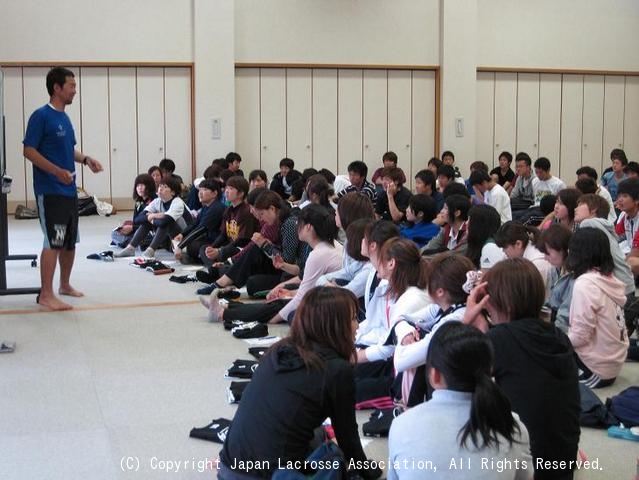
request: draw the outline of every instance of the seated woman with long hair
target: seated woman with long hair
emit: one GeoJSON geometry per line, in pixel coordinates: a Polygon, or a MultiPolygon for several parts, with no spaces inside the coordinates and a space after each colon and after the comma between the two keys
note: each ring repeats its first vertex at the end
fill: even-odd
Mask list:
{"type": "Polygon", "coordinates": [[[431,400],[409,410],[396,418],[391,425],[389,440],[389,466],[388,479],[423,479],[427,472],[415,465],[432,462],[434,476],[443,474],[444,478],[502,479],[531,479],[533,468],[527,431],[516,414],[512,413],[509,400],[491,378],[493,354],[490,342],[481,332],[473,327],[457,322],[443,324],[433,336],[426,360],[427,378],[434,391],[431,400]],[[487,457],[496,462],[510,462],[511,468],[499,473],[493,468],[481,468],[487,457]]]}
{"type": "Polygon", "coordinates": [[[403,315],[394,328],[397,345],[394,354],[394,366],[397,374],[402,374],[401,395],[402,404],[409,407],[424,401],[426,393],[426,385],[420,375],[420,368],[425,363],[430,343],[437,329],[450,321],[461,321],[464,316],[468,294],[467,274],[474,269],[472,262],[465,256],[447,251],[435,256],[428,266],[428,291],[434,303],[412,313],[403,315]]]}
{"type": "Polygon", "coordinates": [[[612,275],[614,265],[608,239],[602,231],[591,227],[577,229],[571,238],[566,263],[575,279],[569,316],[569,326],[568,335],[577,355],[577,364],[581,372],[579,378],[582,383],[591,388],[604,387],[613,384],[620,371],[626,358],[629,343],[623,310],[626,300],[624,284],[612,275]]]}
{"type": "Polygon", "coordinates": [[[509,399],[513,409],[520,417],[529,432],[532,456],[537,468],[537,459],[558,462],[559,467],[552,469],[538,468],[535,473],[535,479],[571,479],[577,454],[580,434],[579,418],[581,410],[577,370],[573,348],[567,336],[552,323],[539,319],[545,298],[545,286],[538,269],[528,260],[521,258],[512,258],[498,263],[485,273],[481,283],[472,290],[468,298],[464,322],[472,324],[485,308],[494,326],[486,332],[493,345],[495,354],[493,377],[509,399]]]}
{"type": "Polygon", "coordinates": [[[297,220],[297,234],[300,242],[305,242],[311,250],[303,269],[303,279],[298,276],[288,279],[272,288],[267,296],[267,303],[252,304],[230,303],[226,309],[219,304],[217,296],[217,290],[212,292],[210,297],[200,297],[200,301],[209,311],[209,321],[214,322],[226,319],[235,319],[243,321],[253,321],[277,323],[291,320],[293,311],[297,308],[304,294],[314,286],[317,278],[326,273],[334,271],[340,268],[342,255],[342,246],[336,242],[337,229],[334,214],[321,205],[311,204],[300,211],[297,220]],[[296,290],[289,290],[290,284],[299,286],[296,290]]]}
{"type": "Polygon", "coordinates": [[[488,269],[498,262],[506,258],[506,256],[503,251],[496,243],[494,238],[501,225],[501,219],[497,210],[493,207],[487,204],[481,204],[471,207],[469,212],[466,256],[472,261],[476,268],[488,269]]]}
{"type": "MultiPolygon", "coordinates": [[[[263,357],[250,383],[245,390],[220,454],[221,463],[218,478],[225,480],[235,479],[270,478],[276,469],[290,461],[303,461],[312,450],[311,444],[315,430],[329,416],[339,446],[343,452],[347,463],[351,461],[362,462],[367,459],[360,442],[355,415],[355,391],[352,363],[355,353],[353,340],[357,324],[356,315],[358,307],[356,298],[349,290],[315,286],[304,296],[296,312],[288,336],[271,347],[263,357]],[[254,465],[248,469],[242,466],[254,465]]],[[[376,468],[356,471],[364,478],[378,478],[382,472],[376,468]]]]}

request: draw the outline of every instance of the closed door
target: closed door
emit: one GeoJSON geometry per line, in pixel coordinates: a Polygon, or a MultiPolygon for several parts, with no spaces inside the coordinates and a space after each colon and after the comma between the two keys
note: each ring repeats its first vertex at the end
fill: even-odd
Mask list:
{"type": "MultiPolygon", "coordinates": [[[[517,80],[517,135],[516,148],[509,151],[526,151],[533,158],[538,157],[539,121],[539,74],[535,73],[519,73],[517,80]]],[[[495,152],[495,158],[501,152],[495,152]]]]}
{"type": "Polygon", "coordinates": [[[476,142],[476,160],[485,162],[489,166],[495,166],[495,140],[494,136],[495,120],[495,74],[492,72],[478,72],[477,77],[477,93],[476,126],[477,131],[476,142]]]}
{"type": "Polygon", "coordinates": [[[317,169],[327,168],[336,175],[347,171],[338,169],[338,84],[337,69],[314,69],[312,73],[312,149],[313,167],[317,169]]]}
{"type": "MultiPolygon", "coordinates": [[[[235,145],[236,151],[243,157],[242,166],[247,174],[251,170],[261,168],[261,158],[260,83],[259,69],[236,69],[235,86],[236,96],[235,100],[236,132],[236,140],[235,145]]],[[[274,172],[266,172],[270,175],[274,172]]]]}
{"type": "Polygon", "coordinates": [[[388,86],[386,70],[364,70],[363,75],[362,115],[363,133],[363,161],[367,163],[373,170],[382,165],[381,159],[384,153],[388,150],[387,139],[388,124],[387,119],[387,90],[388,86]]]}
{"type": "Polygon", "coordinates": [[[562,92],[561,143],[561,160],[558,169],[556,165],[554,169],[554,174],[559,176],[566,181],[574,176],[574,172],[581,166],[583,106],[583,75],[563,75],[562,92]]]}
{"type": "Polygon", "coordinates": [[[604,118],[603,123],[604,127],[603,134],[603,148],[602,165],[608,166],[609,162],[609,155],[611,151],[616,148],[624,149],[624,101],[625,77],[606,75],[604,85],[604,118]]]}
{"type": "Polygon", "coordinates": [[[539,97],[539,133],[538,156],[552,159],[558,164],[560,160],[561,107],[562,83],[562,79],[560,74],[540,74],[539,97]]]}
{"type": "Polygon", "coordinates": [[[7,198],[9,202],[14,202],[25,204],[27,200],[27,191],[33,189],[32,185],[27,183],[26,170],[32,168],[31,163],[23,157],[23,150],[24,120],[25,116],[23,108],[22,83],[22,69],[18,67],[9,67],[1,69],[4,75],[3,94],[3,102],[5,121],[5,143],[6,153],[5,162],[6,174],[13,177],[12,189],[7,198]],[[19,121],[11,121],[11,119],[19,119],[19,121]]]}
{"type": "MultiPolygon", "coordinates": [[[[603,115],[604,105],[604,76],[584,75],[583,96],[582,145],[581,166],[591,166],[601,173],[602,161],[602,145],[603,127],[604,119],[603,115]]],[[[575,172],[567,172],[573,174],[564,180],[567,182],[575,177],[575,172]]]]}
{"type": "Polygon", "coordinates": [[[260,76],[260,91],[261,121],[260,125],[261,137],[261,167],[271,176],[279,170],[279,161],[286,156],[286,88],[285,69],[262,69],[260,76]]]}
{"type": "Polygon", "coordinates": [[[136,75],[137,79],[137,104],[138,154],[140,169],[146,170],[153,165],[157,165],[162,159],[166,158],[165,147],[164,85],[163,68],[145,67],[138,67],[136,75]]]}
{"type": "MultiPolygon", "coordinates": [[[[361,69],[338,70],[338,167],[340,172],[346,172],[349,164],[356,160],[363,160],[363,145],[362,106],[362,81],[363,73],[361,69]]],[[[375,164],[369,164],[369,170],[375,164]]]]}
{"type": "Polygon", "coordinates": [[[412,154],[410,173],[406,171],[411,187],[415,174],[420,170],[427,168],[428,159],[437,154],[435,151],[435,106],[436,102],[435,93],[435,71],[415,70],[412,74],[412,154]]]}
{"type": "Polygon", "coordinates": [[[495,132],[494,157],[502,150],[512,151],[516,148],[517,126],[517,73],[495,73],[495,132]]]}
{"type": "Polygon", "coordinates": [[[388,150],[393,151],[398,155],[398,166],[406,173],[408,185],[412,184],[411,170],[412,156],[412,143],[411,120],[412,109],[411,100],[411,72],[400,70],[388,70],[388,150]]]}
{"type": "Polygon", "coordinates": [[[313,166],[312,149],[312,71],[308,69],[286,69],[286,155],[294,160],[297,170],[302,171],[313,166]]]}
{"type": "Polygon", "coordinates": [[[120,68],[109,68],[109,104],[110,154],[111,160],[109,174],[112,180],[111,185],[111,197],[118,199],[132,198],[134,178],[140,173],[146,173],[148,169],[140,168],[138,156],[138,145],[136,124],[137,114],[137,108],[130,108],[136,105],[136,88],[135,67],[120,68]]]}

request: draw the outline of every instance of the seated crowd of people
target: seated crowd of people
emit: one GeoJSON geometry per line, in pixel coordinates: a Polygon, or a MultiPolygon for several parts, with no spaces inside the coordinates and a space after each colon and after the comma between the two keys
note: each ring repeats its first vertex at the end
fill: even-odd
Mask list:
{"type": "MultiPolygon", "coordinates": [[[[265,171],[255,169],[245,179],[237,152],[215,160],[188,189],[168,159],[135,178],[133,189],[135,208],[132,218],[112,232],[112,241],[122,248],[114,257],[153,256],[159,248],[170,249],[180,262],[202,264],[196,278],[205,284],[197,290],[210,322],[238,320],[290,324],[290,334],[267,351],[243,396],[222,450],[219,479],[271,478],[281,463],[306,459],[316,430],[328,416],[347,463],[364,478],[378,478],[382,471],[365,458],[355,423],[355,408],[381,408],[377,417],[390,416],[383,434],[388,436],[387,478],[422,478],[421,472],[405,466],[407,461],[432,461],[440,469],[450,469],[450,458],[462,457],[479,469],[481,457],[518,463],[512,478],[572,478],[579,447],[580,386],[596,389],[614,384],[628,358],[639,360],[639,348],[634,334],[639,313],[634,284],[639,273],[639,167],[617,148],[611,152],[611,168],[600,176],[594,168],[582,166],[572,187],[551,173],[551,162],[543,156],[534,161],[524,151],[514,155],[503,151],[493,171],[482,161],[472,162],[468,179],[463,179],[449,150],[414,175],[414,193],[405,187],[406,177],[394,152],[387,152],[370,180],[365,162],[352,161],[345,176],[311,168],[298,173],[292,159],[284,158],[270,181],[265,171]],[[266,302],[219,302],[220,297],[241,289],[266,302]]],[[[474,472],[473,477],[495,478],[496,472],[474,472]]]]}

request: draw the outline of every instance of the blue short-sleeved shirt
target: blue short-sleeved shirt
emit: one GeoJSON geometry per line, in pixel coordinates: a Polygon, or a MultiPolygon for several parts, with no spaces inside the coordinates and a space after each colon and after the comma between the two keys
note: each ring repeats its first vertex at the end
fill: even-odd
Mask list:
{"type": "MultiPolygon", "coordinates": [[[[51,105],[47,104],[33,112],[29,120],[23,143],[25,147],[33,147],[48,160],[58,166],[71,172],[75,172],[74,152],[76,141],[72,124],[67,114],[54,109],[51,105]]],[[[71,184],[67,185],[60,182],[55,176],[40,169],[33,165],[33,180],[35,195],[54,194],[69,196],[77,196],[75,178],[71,184]]]]}

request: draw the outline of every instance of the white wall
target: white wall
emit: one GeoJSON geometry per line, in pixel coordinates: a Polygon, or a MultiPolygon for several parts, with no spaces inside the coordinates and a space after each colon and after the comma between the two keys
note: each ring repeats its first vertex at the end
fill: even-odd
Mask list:
{"type": "Polygon", "coordinates": [[[438,0],[268,0],[235,0],[235,57],[237,62],[324,63],[402,65],[437,65],[439,61],[438,50],[439,24],[439,4],[438,0]]]}
{"type": "Polygon", "coordinates": [[[639,71],[639,0],[464,0],[460,6],[449,5],[453,0],[137,0],[112,0],[107,2],[24,0],[3,2],[0,18],[0,62],[47,62],[72,65],[79,62],[165,62],[193,62],[195,66],[194,87],[197,173],[214,157],[222,155],[233,148],[235,137],[234,62],[262,62],[322,64],[442,65],[441,146],[460,150],[464,156],[470,155],[470,144],[475,131],[475,91],[469,82],[469,73],[478,66],[639,71]],[[222,138],[216,141],[211,138],[210,118],[222,118],[222,138]],[[454,135],[454,117],[464,116],[467,137],[460,139],[454,135]],[[447,33],[440,32],[440,21],[449,28],[447,33]]]}
{"type": "Polygon", "coordinates": [[[3,1],[0,16],[0,61],[52,61],[58,63],[71,62],[190,62],[192,58],[191,0],[112,0],[101,2],[81,0],[66,0],[55,2],[44,0],[23,0],[19,1],[3,1]]]}
{"type": "Polygon", "coordinates": [[[493,67],[515,67],[639,71],[639,0],[477,0],[478,65],[493,67]]]}

